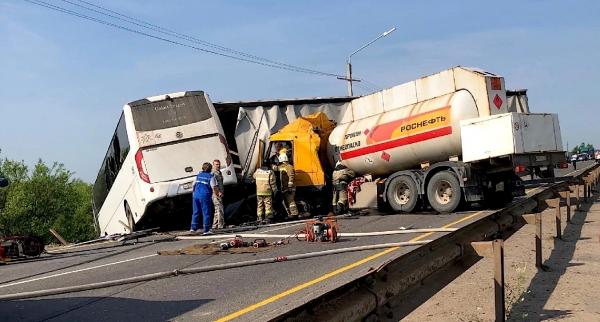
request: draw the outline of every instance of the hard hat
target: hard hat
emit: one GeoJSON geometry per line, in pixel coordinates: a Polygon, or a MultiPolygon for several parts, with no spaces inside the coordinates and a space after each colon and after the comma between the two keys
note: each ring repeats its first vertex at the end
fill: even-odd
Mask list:
{"type": "Polygon", "coordinates": [[[287,154],[283,153],[281,155],[280,153],[278,160],[283,163],[284,162],[288,162],[288,159],[287,154]]]}
{"type": "Polygon", "coordinates": [[[282,154],[287,154],[287,148],[284,147],[280,149],[279,152],[280,156],[282,154]]]}

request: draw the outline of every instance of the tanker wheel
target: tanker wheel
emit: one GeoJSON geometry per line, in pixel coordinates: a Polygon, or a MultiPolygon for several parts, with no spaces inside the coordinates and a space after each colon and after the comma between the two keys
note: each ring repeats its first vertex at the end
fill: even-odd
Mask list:
{"type": "Polygon", "coordinates": [[[433,175],[429,181],[427,188],[427,194],[428,200],[433,209],[440,213],[449,213],[454,211],[460,204],[462,197],[462,191],[458,180],[454,174],[448,171],[442,171],[433,175]]]}
{"type": "Polygon", "coordinates": [[[412,212],[417,206],[419,196],[416,183],[412,177],[404,175],[402,175],[392,179],[388,186],[386,194],[389,205],[391,206],[393,210],[403,212],[412,212]]]}
{"type": "Polygon", "coordinates": [[[127,220],[127,224],[128,224],[130,229],[130,233],[133,233],[134,231],[134,225],[135,223],[132,212],[127,202],[126,201],[124,206],[125,208],[125,212],[127,220]]]}

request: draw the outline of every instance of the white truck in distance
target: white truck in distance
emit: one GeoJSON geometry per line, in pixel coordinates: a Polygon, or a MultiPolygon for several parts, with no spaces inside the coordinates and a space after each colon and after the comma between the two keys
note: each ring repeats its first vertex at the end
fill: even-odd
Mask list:
{"type": "Polygon", "coordinates": [[[524,92],[506,92],[503,77],[477,69],[457,67],[352,100],[329,137],[329,160],[339,160],[359,175],[372,175],[374,182],[356,197],[358,206],[389,205],[394,211],[411,212],[421,206],[429,205],[439,213],[453,212],[462,202],[503,205],[524,192],[520,175],[535,174],[541,177],[554,177],[554,168],[566,165],[557,115],[529,113],[524,92]]]}

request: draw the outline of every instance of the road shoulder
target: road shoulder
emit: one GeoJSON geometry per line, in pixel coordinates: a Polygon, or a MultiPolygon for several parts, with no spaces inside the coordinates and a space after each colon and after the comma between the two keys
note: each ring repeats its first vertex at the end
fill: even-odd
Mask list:
{"type": "MultiPolygon", "coordinates": [[[[535,320],[600,321],[600,307],[597,302],[600,297],[600,252],[600,202],[597,194],[594,203],[582,205],[582,211],[578,211],[573,214],[572,223],[566,223],[563,206],[563,240],[555,240],[553,209],[543,212],[543,263],[551,269],[547,272],[537,270],[535,266],[534,227],[527,225],[510,237],[505,243],[505,262],[506,300],[508,320],[516,321],[535,320]]],[[[490,321],[494,319],[493,274],[493,264],[491,259],[484,258],[406,317],[405,321],[490,321]]]]}

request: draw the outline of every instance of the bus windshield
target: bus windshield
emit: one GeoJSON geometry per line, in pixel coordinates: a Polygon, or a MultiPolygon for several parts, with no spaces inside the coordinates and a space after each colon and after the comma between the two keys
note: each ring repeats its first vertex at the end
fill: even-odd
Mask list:
{"type": "Polygon", "coordinates": [[[180,126],[191,124],[209,119],[211,115],[207,102],[203,95],[194,95],[168,99],[155,102],[146,101],[140,104],[131,104],[131,107],[135,129],[140,132],[160,130],[180,126]]]}

